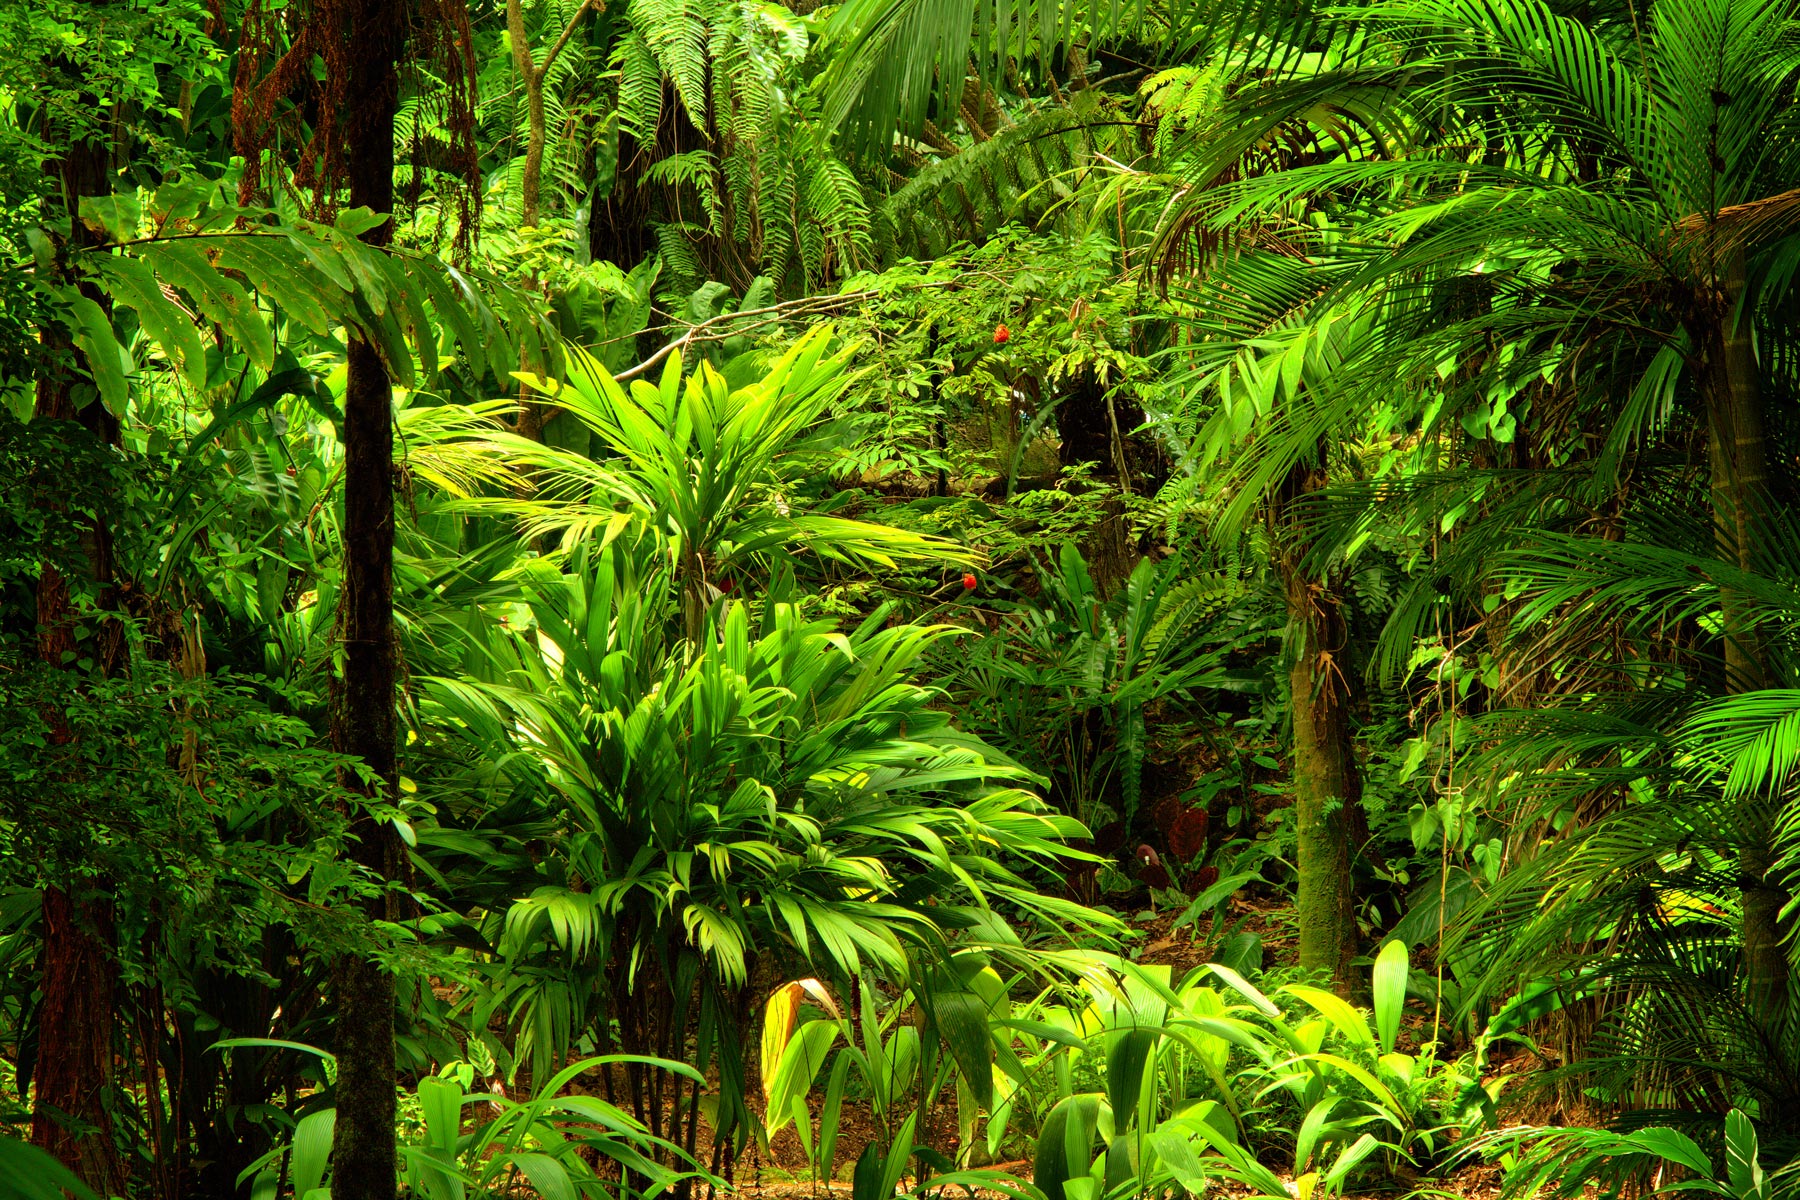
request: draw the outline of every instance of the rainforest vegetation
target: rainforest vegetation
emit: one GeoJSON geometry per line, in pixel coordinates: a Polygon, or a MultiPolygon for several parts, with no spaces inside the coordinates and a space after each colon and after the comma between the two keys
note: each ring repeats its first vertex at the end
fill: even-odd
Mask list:
{"type": "Polygon", "coordinates": [[[1770,1200],[1800,1192],[1800,9],[1786,0],[0,0],[0,1197],[39,1200],[709,1200],[724,1196],[1049,1200],[1634,1197],[1669,1191],[1770,1200]]]}

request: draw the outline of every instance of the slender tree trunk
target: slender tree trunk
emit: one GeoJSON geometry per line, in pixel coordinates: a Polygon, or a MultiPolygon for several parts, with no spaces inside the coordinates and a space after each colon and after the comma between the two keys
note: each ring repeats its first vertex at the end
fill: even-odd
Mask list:
{"type": "Polygon", "coordinates": [[[528,131],[525,161],[521,189],[521,225],[534,226],[538,223],[543,155],[547,137],[543,93],[543,74],[535,63],[525,26],[522,0],[506,0],[507,28],[515,65],[526,99],[528,131]]]}
{"type": "MultiPolygon", "coordinates": [[[[1711,490],[1717,549],[1721,558],[1747,571],[1752,569],[1767,481],[1767,459],[1759,375],[1749,314],[1738,314],[1746,280],[1746,267],[1741,247],[1726,252],[1723,275],[1724,309],[1715,332],[1709,339],[1704,389],[1707,406],[1711,490]]],[[[1766,797],[1753,795],[1740,802],[1740,870],[1743,916],[1743,955],[1751,1002],[1759,1012],[1778,1018],[1788,1007],[1789,968],[1780,913],[1789,900],[1787,892],[1771,879],[1776,804],[1766,797]]],[[[1727,689],[1735,694],[1769,687],[1770,681],[1762,639],[1745,610],[1745,601],[1734,588],[1721,588],[1720,603],[1724,622],[1727,689]]]]}
{"type": "MultiPolygon", "coordinates": [[[[105,1099],[113,1081],[117,983],[112,902],[102,886],[78,897],[58,887],[47,887],[42,897],[38,1029],[32,1140],[71,1168],[85,1183],[104,1196],[124,1192],[126,1170],[117,1152],[105,1099]]],[[[53,361],[49,372],[36,383],[35,419],[76,421],[108,446],[118,441],[118,423],[96,397],[78,409],[71,370],[82,359],[65,331],[51,326],[42,337],[53,361]]],[[[53,666],[67,666],[78,646],[71,580],[46,563],[37,583],[37,639],[40,658],[53,666]]],[[[77,213],[81,198],[109,192],[107,151],[97,144],[77,144],[55,165],[76,246],[90,238],[77,213]]],[[[104,608],[114,602],[112,545],[105,519],[97,516],[84,527],[82,549],[89,578],[104,608]]],[[[113,668],[123,644],[119,627],[109,621],[88,645],[97,674],[113,668]]],[[[94,291],[88,297],[105,306],[106,297],[94,291]]],[[[65,270],[61,247],[56,270],[65,270]]],[[[57,732],[65,740],[73,735],[65,728],[57,732]]]]}
{"type": "MultiPolygon", "coordinates": [[[[507,28],[515,65],[526,98],[528,134],[521,188],[521,227],[534,227],[539,223],[542,167],[547,138],[543,88],[551,67],[593,6],[584,2],[549,49],[541,65],[536,62],[525,26],[522,0],[506,0],[507,28]]],[[[516,433],[538,443],[544,441],[544,427],[555,415],[534,399],[531,387],[520,383],[516,433]]],[[[541,365],[526,361],[522,344],[519,371],[541,371],[541,365]]],[[[527,280],[527,288],[536,292],[539,280],[534,276],[527,280]]]]}
{"type": "Polygon", "coordinates": [[[1360,806],[1360,777],[1355,764],[1348,714],[1350,696],[1348,679],[1337,657],[1345,644],[1345,628],[1336,598],[1302,568],[1307,545],[1295,519],[1295,502],[1326,485],[1325,444],[1320,444],[1315,465],[1295,464],[1276,502],[1275,519],[1280,547],[1277,554],[1294,642],[1290,684],[1294,739],[1293,768],[1297,838],[1299,966],[1329,972],[1336,990],[1347,995],[1352,985],[1351,964],[1357,949],[1351,874],[1352,810],[1360,806]]]}
{"type": "Polygon", "coordinates": [[[547,129],[544,107],[544,85],[553,64],[582,22],[596,6],[591,2],[582,4],[547,51],[541,64],[535,60],[525,26],[522,0],[506,0],[507,28],[515,65],[526,99],[528,134],[521,190],[522,226],[536,226],[539,218],[543,158],[547,141],[547,129]]]}
{"type": "MultiPolygon", "coordinates": [[[[397,797],[396,667],[392,623],[392,556],[394,539],[392,395],[390,382],[374,345],[362,339],[350,340],[343,435],[345,458],[344,566],[340,621],[344,643],[342,681],[332,728],[334,747],[361,760],[374,775],[370,783],[346,781],[381,803],[397,797]]],[[[379,963],[347,954],[332,965],[337,1005],[334,1038],[339,1071],[333,1157],[334,1200],[393,1200],[397,1189],[395,1025],[395,981],[379,963]]],[[[347,13],[350,71],[346,120],[351,204],[384,213],[393,211],[394,123],[406,17],[405,5],[387,0],[353,0],[347,13]]],[[[382,880],[394,878],[400,856],[390,824],[363,815],[353,824],[358,862],[382,880]]],[[[366,242],[385,247],[392,235],[391,220],[363,235],[366,242]]],[[[391,892],[371,915],[391,920],[398,914],[391,892]]]]}

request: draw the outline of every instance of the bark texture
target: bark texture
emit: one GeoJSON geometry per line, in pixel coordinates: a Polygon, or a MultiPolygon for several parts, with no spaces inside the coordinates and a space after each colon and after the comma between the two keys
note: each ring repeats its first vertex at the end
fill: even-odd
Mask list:
{"type": "Polygon", "coordinates": [[[1351,873],[1353,816],[1360,808],[1361,787],[1351,736],[1349,678],[1337,657],[1346,642],[1342,612],[1328,587],[1312,578],[1303,566],[1307,545],[1294,511],[1301,498],[1326,486],[1325,445],[1318,446],[1316,465],[1299,463],[1290,472],[1276,504],[1278,555],[1294,645],[1290,681],[1294,741],[1293,768],[1297,838],[1299,966],[1330,972],[1335,990],[1347,995],[1352,987],[1351,965],[1357,949],[1351,873]]]}
{"type": "MultiPolygon", "coordinates": [[[[354,338],[349,344],[343,437],[345,457],[344,567],[340,619],[344,647],[343,671],[332,731],[335,748],[360,759],[374,775],[371,782],[346,781],[378,799],[391,800],[397,793],[396,663],[392,624],[392,557],[394,538],[392,389],[380,357],[371,343],[354,338]]],[[[333,1194],[336,1200],[394,1200],[397,1188],[397,1151],[395,1137],[395,981],[379,963],[345,954],[332,967],[337,1010],[334,1037],[339,1073],[333,1156],[333,1194]]],[[[354,0],[347,6],[350,70],[346,126],[351,204],[384,213],[393,211],[394,133],[407,6],[385,0],[354,0]]],[[[399,858],[390,824],[362,817],[353,826],[359,862],[383,880],[394,878],[399,858]]],[[[391,240],[391,221],[365,233],[366,242],[383,247],[391,240]]],[[[397,916],[391,894],[372,915],[388,919],[397,916]]]]}
{"type": "MultiPolygon", "coordinates": [[[[127,1176],[115,1144],[106,1097],[113,1085],[117,979],[112,903],[102,886],[75,895],[59,887],[46,887],[42,899],[43,939],[39,955],[39,990],[32,1140],[68,1166],[90,1187],[105,1196],[124,1192],[127,1176]]],[[[65,330],[51,326],[42,337],[56,366],[36,384],[34,418],[77,422],[103,444],[116,445],[119,425],[97,397],[78,407],[74,392],[82,359],[65,330]]],[[[74,581],[46,563],[37,583],[37,648],[42,660],[54,666],[66,666],[77,649],[74,581]]],[[[109,193],[108,156],[102,146],[77,143],[55,165],[64,206],[71,215],[73,245],[61,247],[56,270],[65,270],[61,255],[92,240],[77,215],[81,198],[109,193]]],[[[89,582],[103,609],[116,602],[111,534],[103,518],[96,517],[83,527],[81,552],[89,582]]],[[[87,646],[95,671],[104,674],[114,667],[122,645],[119,626],[107,622],[87,646]]],[[[105,306],[106,296],[86,288],[89,298],[105,306]]],[[[64,728],[56,734],[65,741],[74,735],[64,728]]]]}

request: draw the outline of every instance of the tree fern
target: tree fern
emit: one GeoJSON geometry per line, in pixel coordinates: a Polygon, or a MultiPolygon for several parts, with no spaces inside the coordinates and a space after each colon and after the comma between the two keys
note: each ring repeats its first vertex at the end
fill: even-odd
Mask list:
{"type": "Polygon", "coordinates": [[[1098,151],[1113,150],[1130,135],[1121,118],[1093,93],[1083,93],[1072,105],[1048,105],[978,143],[922,169],[884,203],[875,215],[876,241],[886,257],[933,257],[960,241],[979,240],[1011,220],[1035,221],[1068,197],[1076,172],[1091,166],[1098,151]]]}

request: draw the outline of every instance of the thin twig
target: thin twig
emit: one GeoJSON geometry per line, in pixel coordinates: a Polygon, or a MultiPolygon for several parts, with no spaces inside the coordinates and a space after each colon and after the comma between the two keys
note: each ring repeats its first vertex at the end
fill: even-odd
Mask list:
{"type": "MultiPolygon", "coordinates": [[[[638,377],[653,369],[670,355],[692,344],[717,341],[792,319],[797,316],[827,312],[880,296],[882,292],[871,289],[830,296],[805,297],[761,308],[721,314],[691,326],[683,336],[669,342],[644,361],[615,375],[615,379],[622,381],[638,377]],[[745,318],[758,316],[766,319],[740,327],[730,324],[745,318]],[[706,332],[720,325],[730,326],[717,332],[706,332]]],[[[959,279],[923,282],[915,286],[921,288],[947,287],[963,281],[959,279]]]]}

